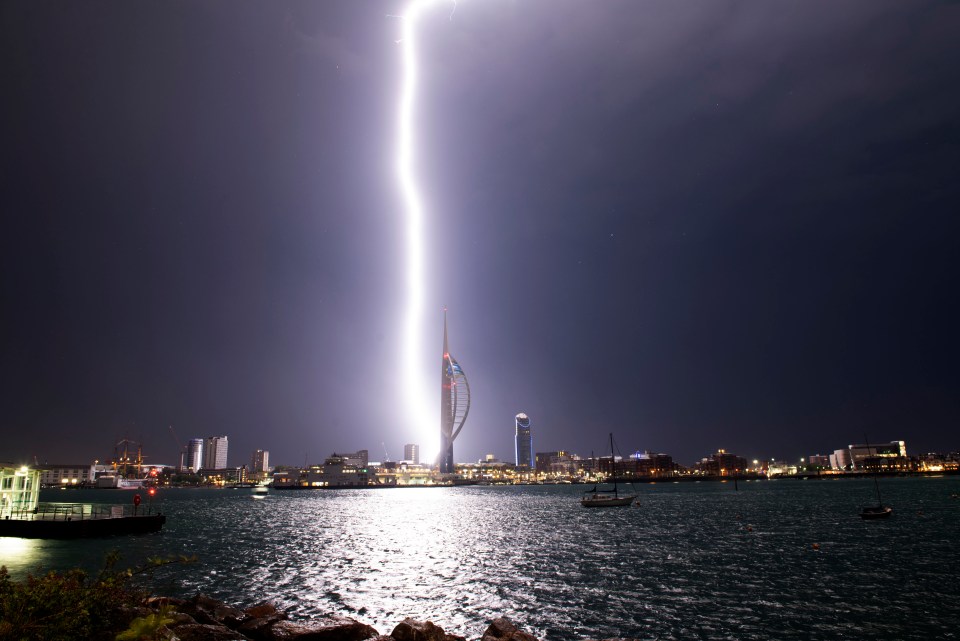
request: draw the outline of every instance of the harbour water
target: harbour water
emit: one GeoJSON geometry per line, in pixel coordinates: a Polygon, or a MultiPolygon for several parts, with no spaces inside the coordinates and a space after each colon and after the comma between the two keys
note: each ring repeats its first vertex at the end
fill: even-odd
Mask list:
{"type": "MultiPolygon", "coordinates": [[[[780,480],[733,483],[665,483],[638,485],[641,507],[585,510],[577,503],[584,486],[477,487],[276,492],[258,500],[247,490],[160,490],[159,501],[169,521],[160,535],[81,541],[35,541],[0,538],[0,561],[17,577],[37,568],[98,567],[108,550],[117,549],[131,566],[151,556],[176,554],[197,555],[197,563],[166,568],[155,578],[162,591],[188,596],[198,591],[234,603],[250,604],[267,598],[290,610],[293,619],[334,611],[373,625],[384,634],[406,616],[431,620],[453,633],[477,637],[491,618],[504,615],[541,639],[558,640],[620,636],[644,639],[947,639],[960,637],[960,498],[960,477],[882,479],[883,499],[897,510],[891,519],[866,523],[856,516],[860,507],[875,500],[872,480],[780,480]]],[[[131,491],[45,491],[40,500],[76,502],[131,501],[131,491]]]]}

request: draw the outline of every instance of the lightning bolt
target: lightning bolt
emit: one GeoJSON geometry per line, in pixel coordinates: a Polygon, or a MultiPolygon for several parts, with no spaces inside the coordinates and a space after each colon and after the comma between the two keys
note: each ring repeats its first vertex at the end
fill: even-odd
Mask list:
{"type": "Polygon", "coordinates": [[[418,20],[429,7],[450,0],[412,0],[401,17],[402,31],[398,43],[402,50],[402,63],[403,77],[397,112],[397,148],[396,167],[406,220],[406,277],[407,303],[403,324],[402,368],[410,426],[422,441],[431,444],[421,448],[425,460],[430,460],[439,446],[439,420],[430,425],[429,417],[438,417],[439,406],[431,400],[425,357],[427,353],[422,342],[425,292],[424,279],[424,208],[415,168],[415,139],[414,112],[419,70],[417,55],[416,29],[418,20]]]}

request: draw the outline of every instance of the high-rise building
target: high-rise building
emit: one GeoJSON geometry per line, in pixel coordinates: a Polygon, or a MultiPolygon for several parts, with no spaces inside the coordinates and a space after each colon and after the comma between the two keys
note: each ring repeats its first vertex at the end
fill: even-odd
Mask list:
{"type": "Polygon", "coordinates": [[[253,452],[251,463],[251,468],[254,473],[258,473],[267,472],[269,469],[269,451],[258,449],[253,452]]]}
{"type": "Polygon", "coordinates": [[[470,408],[470,394],[469,385],[462,369],[455,359],[449,353],[448,342],[446,312],[445,308],[444,313],[444,326],[441,389],[441,446],[439,458],[439,472],[444,473],[451,473],[455,472],[453,453],[453,442],[462,429],[470,408]]]}
{"type": "Polygon", "coordinates": [[[195,473],[203,467],[203,461],[204,439],[200,438],[194,438],[189,441],[186,454],[186,459],[184,463],[184,467],[195,473]]]}
{"type": "Polygon", "coordinates": [[[529,417],[523,412],[516,414],[515,421],[515,463],[517,467],[525,467],[532,470],[534,466],[532,437],[529,417]]]}
{"type": "Polygon", "coordinates": [[[203,468],[208,470],[217,469],[225,469],[227,466],[228,436],[212,436],[208,437],[204,440],[203,455],[203,468]]]}
{"type": "Polygon", "coordinates": [[[419,449],[417,444],[406,444],[404,447],[404,454],[403,459],[410,462],[414,464],[419,464],[419,449]]]}

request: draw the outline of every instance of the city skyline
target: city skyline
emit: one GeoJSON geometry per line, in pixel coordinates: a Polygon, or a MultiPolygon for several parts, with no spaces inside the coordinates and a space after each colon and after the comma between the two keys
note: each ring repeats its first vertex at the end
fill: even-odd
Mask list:
{"type": "MultiPolygon", "coordinates": [[[[845,441],[906,439],[916,451],[951,449],[960,416],[956,296],[960,144],[960,53],[954,44],[960,11],[949,3],[886,1],[754,3],[526,2],[493,0],[432,7],[418,23],[422,70],[417,98],[418,158],[427,233],[422,357],[433,377],[442,309],[449,306],[457,356],[469,372],[472,396],[469,425],[456,440],[457,460],[513,456],[516,412],[534,417],[537,450],[601,451],[610,431],[618,441],[690,461],[718,449],[783,458],[845,441]]],[[[271,460],[293,464],[364,445],[397,453],[415,441],[425,456],[438,448],[435,397],[421,427],[409,427],[406,377],[398,356],[404,346],[404,227],[394,161],[403,1],[184,7],[105,5],[101,12],[15,1],[3,5],[0,67],[4,72],[0,261],[1,334],[0,429],[8,436],[0,458],[74,461],[101,458],[121,436],[136,439],[152,456],[176,462],[168,425],[183,435],[228,434],[234,453],[269,448],[271,460]]]]}

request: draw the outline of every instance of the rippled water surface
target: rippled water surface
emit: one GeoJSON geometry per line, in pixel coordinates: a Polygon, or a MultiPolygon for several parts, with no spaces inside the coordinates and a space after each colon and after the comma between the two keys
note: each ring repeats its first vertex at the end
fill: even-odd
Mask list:
{"type": "MultiPolygon", "coordinates": [[[[160,503],[169,520],[161,535],[69,542],[0,539],[0,559],[16,576],[36,568],[97,567],[107,550],[119,549],[130,565],[152,555],[197,554],[198,563],[168,568],[157,578],[166,592],[188,594],[198,591],[239,604],[269,599],[289,608],[297,619],[321,612],[339,612],[371,624],[384,634],[406,616],[435,621],[448,631],[476,638],[491,618],[504,614],[541,639],[628,637],[651,639],[948,639],[960,637],[960,499],[960,478],[883,479],[884,499],[897,510],[889,521],[862,522],[856,512],[874,496],[872,480],[776,481],[741,483],[697,483],[638,485],[641,507],[589,510],[579,507],[580,486],[484,487],[275,492],[259,501],[246,490],[165,490],[160,503]]],[[[124,491],[46,492],[41,500],[108,503],[131,500],[124,491]]]]}

